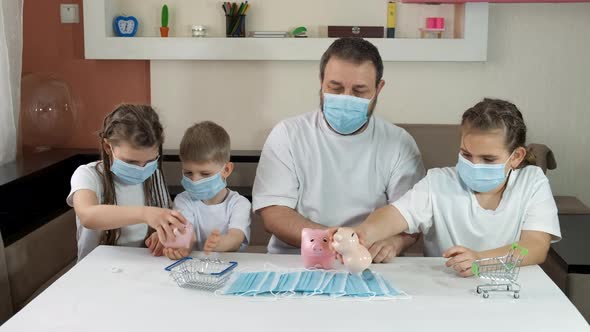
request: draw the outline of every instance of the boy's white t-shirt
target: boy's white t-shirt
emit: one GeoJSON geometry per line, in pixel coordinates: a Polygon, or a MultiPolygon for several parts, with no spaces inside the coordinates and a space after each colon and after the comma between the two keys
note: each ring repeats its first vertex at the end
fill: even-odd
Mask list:
{"type": "Polygon", "coordinates": [[[424,248],[425,256],[440,256],[448,249],[456,245],[464,246],[476,251],[495,249],[518,241],[523,230],[541,231],[552,235],[552,241],[558,241],[561,237],[557,209],[548,180],[539,167],[528,166],[521,169],[513,170],[509,177],[508,183],[500,203],[496,210],[487,210],[481,207],[473,191],[461,181],[455,167],[430,169],[426,177],[400,199],[392,204],[401,212],[409,226],[408,233],[422,232],[424,236],[424,248]]]}
{"type": "MultiPolygon", "coordinates": [[[[90,190],[96,193],[98,203],[102,205],[103,199],[103,188],[100,174],[97,169],[97,165],[102,169],[100,162],[92,162],[88,164],[79,166],[71,177],[71,190],[67,198],[67,204],[73,207],[73,196],[76,191],[84,189],[90,190]]],[[[116,176],[113,176],[114,180],[117,206],[146,206],[145,201],[143,183],[135,185],[126,185],[116,180],[116,176]]],[[[76,216],[78,251],[78,262],[82,259],[89,253],[98,246],[100,241],[101,231],[88,229],[81,225],[78,216],[76,216]]],[[[143,246],[148,229],[146,223],[127,226],[121,228],[120,236],[115,244],[119,246],[138,247],[143,246]]],[[[161,173],[157,170],[158,178],[162,180],[161,173]]],[[[163,192],[163,197],[167,200],[168,194],[163,192]]]]}
{"type": "Polygon", "coordinates": [[[207,205],[199,200],[192,200],[188,192],[183,192],[175,197],[174,204],[174,209],[179,211],[194,227],[196,233],[197,243],[197,249],[202,250],[207,239],[213,230],[217,229],[223,234],[227,234],[229,229],[237,229],[243,232],[245,236],[244,241],[241,246],[241,251],[248,245],[250,237],[251,209],[251,204],[249,200],[234,191],[228,189],[229,192],[225,200],[221,203],[213,205],[207,205]]]}
{"type": "MultiPolygon", "coordinates": [[[[359,224],[374,210],[396,200],[422,178],[425,174],[420,153],[414,139],[404,130],[376,116],[372,116],[365,131],[357,135],[343,136],[336,133],[329,128],[321,111],[316,111],[285,120],[276,125],[268,137],[262,151],[253,189],[253,207],[254,211],[273,205],[284,206],[294,209],[304,217],[314,222],[327,226],[353,226],[359,224]]],[[[299,249],[291,246],[273,236],[268,246],[269,253],[298,253],[299,249]]]]}

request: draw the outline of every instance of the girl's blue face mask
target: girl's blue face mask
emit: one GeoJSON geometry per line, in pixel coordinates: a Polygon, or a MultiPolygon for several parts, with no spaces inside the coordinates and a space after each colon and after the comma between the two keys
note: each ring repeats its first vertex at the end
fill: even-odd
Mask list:
{"type": "Polygon", "coordinates": [[[116,158],[113,153],[114,162],[111,166],[111,172],[116,176],[118,180],[127,185],[136,185],[142,183],[154,174],[158,167],[158,161],[159,157],[154,160],[147,163],[144,166],[140,166],[128,163],[116,158]]]}
{"type": "Polygon", "coordinates": [[[497,188],[505,182],[507,175],[505,171],[507,164],[513,156],[514,151],[505,162],[500,164],[475,164],[466,159],[460,153],[457,165],[457,171],[460,178],[469,188],[475,192],[485,193],[497,188]]]}
{"type": "Polygon", "coordinates": [[[222,190],[226,187],[226,183],[219,172],[214,175],[197,181],[193,181],[189,178],[183,175],[181,183],[185,190],[189,193],[190,197],[194,200],[200,200],[204,201],[212,199],[216,195],[222,190]]]}
{"type": "Polygon", "coordinates": [[[323,104],[323,111],[325,119],[333,130],[342,135],[348,135],[354,133],[365,125],[368,121],[369,106],[372,100],[348,95],[340,95],[324,93],[323,104]]]}

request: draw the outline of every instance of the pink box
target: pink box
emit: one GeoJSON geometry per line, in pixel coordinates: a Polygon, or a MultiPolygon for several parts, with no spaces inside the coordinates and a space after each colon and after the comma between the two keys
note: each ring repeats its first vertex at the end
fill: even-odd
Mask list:
{"type": "Polygon", "coordinates": [[[438,29],[444,29],[444,18],[442,17],[437,17],[435,20],[435,28],[438,29]]]}
{"type": "Polygon", "coordinates": [[[426,29],[435,29],[436,27],[436,17],[430,17],[426,18],[426,29]]]}

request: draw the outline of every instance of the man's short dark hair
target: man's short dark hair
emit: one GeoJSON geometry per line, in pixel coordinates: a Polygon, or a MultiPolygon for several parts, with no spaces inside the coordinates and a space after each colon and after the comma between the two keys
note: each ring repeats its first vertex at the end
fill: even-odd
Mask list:
{"type": "Polygon", "coordinates": [[[376,70],[376,86],[380,82],[383,76],[383,63],[378,50],[373,44],[361,38],[346,37],[336,40],[326,51],[321,58],[320,67],[320,78],[323,83],[325,70],[327,64],[332,57],[336,57],[343,60],[352,62],[357,64],[361,64],[367,61],[371,61],[376,70]]]}

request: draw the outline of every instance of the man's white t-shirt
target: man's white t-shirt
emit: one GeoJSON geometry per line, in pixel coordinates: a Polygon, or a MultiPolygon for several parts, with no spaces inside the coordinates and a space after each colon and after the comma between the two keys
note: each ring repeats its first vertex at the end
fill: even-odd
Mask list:
{"type": "MultiPolygon", "coordinates": [[[[102,172],[102,164],[98,162],[93,162],[88,164],[79,166],[71,177],[71,190],[67,198],[67,204],[73,207],[73,196],[76,191],[84,189],[93,191],[96,195],[98,203],[102,205],[103,199],[103,189],[100,172],[97,169],[98,166],[102,172]]],[[[113,176],[114,180],[116,199],[117,206],[146,206],[145,201],[143,183],[135,185],[126,185],[116,180],[116,176],[113,176]]],[[[76,216],[78,251],[78,262],[82,259],[89,253],[98,246],[100,241],[101,231],[88,229],[81,225],[78,216],[76,216]]],[[[115,244],[119,246],[138,247],[143,246],[148,229],[146,223],[126,226],[121,228],[120,236],[115,244]]],[[[165,186],[160,172],[157,170],[158,179],[161,181],[161,189],[165,186]]],[[[167,200],[168,194],[164,192],[162,196],[167,200]]]]}
{"type": "Polygon", "coordinates": [[[250,236],[251,204],[247,199],[236,192],[229,190],[228,196],[223,202],[215,205],[206,205],[201,200],[193,201],[188,193],[184,192],[176,196],[174,203],[174,208],[180,212],[194,227],[196,234],[198,250],[202,250],[207,239],[213,230],[217,229],[223,234],[227,234],[229,229],[238,229],[244,233],[245,239],[241,246],[242,251],[248,245],[250,236]]]}
{"type": "MultiPolygon", "coordinates": [[[[304,217],[314,222],[327,226],[351,226],[359,224],[374,210],[396,200],[414,185],[425,174],[420,153],[414,140],[406,131],[376,116],[370,118],[367,128],[360,134],[348,136],[339,135],[329,128],[321,111],[316,111],[282,121],[273,128],[262,150],[253,190],[253,211],[274,205],[285,206],[294,209],[304,217]]],[[[298,253],[299,249],[286,244],[273,236],[268,246],[269,253],[298,253]]]]}
{"type": "Polygon", "coordinates": [[[409,226],[408,233],[422,232],[424,236],[424,248],[425,256],[439,256],[452,246],[459,245],[478,251],[494,249],[517,242],[523,230],[540,231],[552,235],[553,241],[558,241],[561,236],[556,206],[548,180],[539,167],[529,166],[512,171],[499,206],[494,210],[487,210],[481,207],[473,191],[460,180],[455,167],[431,169],[425,178],[399,200],[392,204],[401,212],[409,226]]]}

